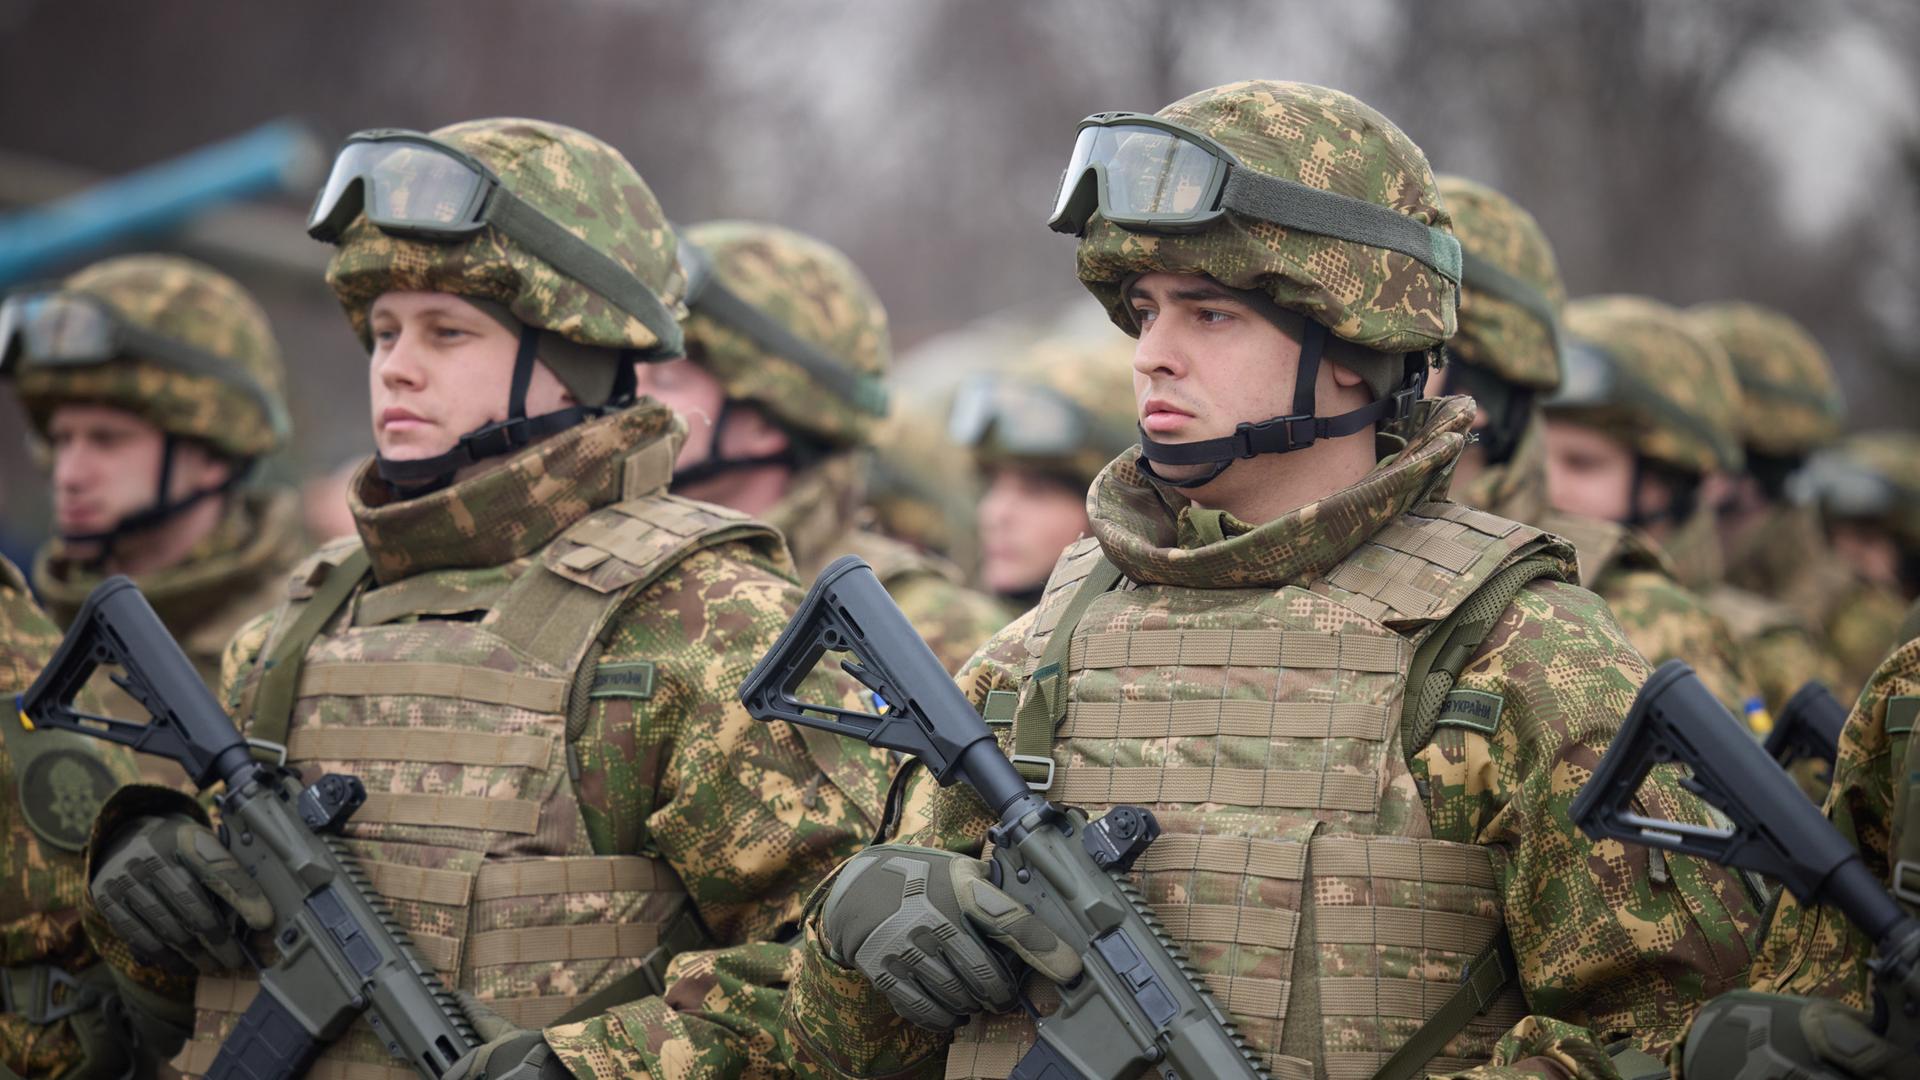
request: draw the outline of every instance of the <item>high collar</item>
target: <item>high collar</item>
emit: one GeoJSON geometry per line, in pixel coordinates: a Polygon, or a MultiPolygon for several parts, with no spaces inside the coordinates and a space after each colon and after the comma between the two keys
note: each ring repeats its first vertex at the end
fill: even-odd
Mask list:
{"type": "Polygon", "coordinates": [[[1420,403],[1413,436],[1357,483],[1263,524],[1251,527],[1223,515],[1196,515],[1191,503],[1177,489],[1144,476],[1131,452],[1113,461],[1095,480],[1087,498],[1091,528],[1108,557],[1133,581],[1198,588],[1276,587],[1303,584],[1325,574],[1386,523],[1420,503],[1442,497],[1473,420],[1473,404],[1465,397],[1446,397],[1420,403]]]}
{"type": "Polygon", "coordinates": [[[384,584],[433,569],[495,567],[536,552],[589,512],[621,499],[624,461],[658,440],[667,439],[675,453],[685,437],[686,428],[666,406],[645,398],[638,405],[561,432],[500,461],[496,466],[433,493],[400,500],[368,463],[357,472],[349,488],[349,504],[377,581],[384,584]]]}
{"type": "MultiPolygon", "coordinates": [[[[304,545],[294,493],[271,488],[234,493],[216,527],[176,565],[131,577],[165,624],[181,637],[201,618],[218,610],[226,600],[246,594],[263,576],[278,573],[298,557],[304,545]]],[[[34,585],[51,615],[63,626],[72,622],[89,593],[105,579],[98,569],[65,557],[57,540],[43,548],[33,567],[34,585]]]]}
{"type": "Polygon", "coordinates": [[[765,515],[767,521],[784,535],[803,581],[809,581],[833,558],[845,552],[839,540],[855,527],[865,496],[864,461],[855,453],[833,454],[792,478],[785,497],[765,515]]]}
{"type": "Polygon", "coordinates": [[[1535,524],[1541,520],[1548,506],[1546,483],[1546,455],[1543,416],[1536,410],[1507,461],[1485,469],[1471,483],[1454,485],[1450,498],[1464,505],[1516,521],[1535,524]]]}

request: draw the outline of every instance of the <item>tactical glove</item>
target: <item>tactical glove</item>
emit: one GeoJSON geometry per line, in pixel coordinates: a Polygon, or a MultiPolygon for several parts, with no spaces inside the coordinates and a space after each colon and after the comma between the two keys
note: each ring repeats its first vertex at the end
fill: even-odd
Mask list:
{"type": "Polygon", "coordinates": [[[184,815],[138,817],[110,836],[90,886],[90,896],[114,933],[135,952],[153,961],[174,954],[207,973],[244,967],[247,961],[234,932],[233,916],[236,912],[249,928],[262,931],[273,926],[274,912],[265,894],[207,827],[184,815]]]}
{"type": "Polygon", "coordinates": [[[1715,998],[1699,1011],[1685,1039],[1682,1062],[1686,1080],[1727,1080],[1750,1075],[1804,1077],[1813,1080],[1892,1080],[1920,1075],[1920,1059],[1872,1032],[1867,1015],[1834,1002],[1753,991],[1733,991],[1715,998]]]}
{"type": "Polygon", "coordinates": [[[974,1012],[1009,1010],[1016,1002],[1017,982],[980,935],[1012,951],[1039,973],[1056,982],[1069,983],[1081,974],[1081,961],[1042,920],[987,880],[986,862],[938,849],[888,844],[863,850],[842,868],[822,907],[821,926],[831,960],[858,970],[888,997],[899,1016],[934,1031],[956,1029],[974,1012]]]}
{"type": "Polygon", "coordinates": [[[466,991],[459,991],[456,996],[471,1025],[483,1044],[455,1062],[441,1080],[571,1080],[571,1074],[554,1054],[540,1032],[518,1028],[466,991]]]}

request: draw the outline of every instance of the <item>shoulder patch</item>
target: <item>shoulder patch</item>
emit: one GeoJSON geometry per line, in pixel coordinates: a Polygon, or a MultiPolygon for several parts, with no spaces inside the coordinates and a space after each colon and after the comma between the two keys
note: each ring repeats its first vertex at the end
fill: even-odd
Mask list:
{"type": "Polygon", "coordinates": [[[1445,695],[1434,725],[1463,727],[1490,736],[1495,732],[1504,704],[1503,698],[1498,694],[1468,689],[1456,689],[1445,695]]]}
{"type": "Polygon", "coordinates": [[[651,660],[597,665],[587,696],[591,698],[625,698],[644,700],[652,696],[655,684],[656,666],[651,660]]]}
{"type": "Polygon", "coordinates": [[[1894,734],[1911,733],[1914,728],[1916,719],[1920,717],[1920,696],[1912,695],[1888,697],[1885,716],[1885,730],[1890,735],[1894,734]]]}
{"type": "Polygon", "coordinates": [[[34,755],[24,770],[18,794],[27,823],[41,840],[62,851],[79,854],[86,846],[94,819],[106,800],[119,785],[104,763],[90,754],[77,748],[59,747],[34,755]]]}

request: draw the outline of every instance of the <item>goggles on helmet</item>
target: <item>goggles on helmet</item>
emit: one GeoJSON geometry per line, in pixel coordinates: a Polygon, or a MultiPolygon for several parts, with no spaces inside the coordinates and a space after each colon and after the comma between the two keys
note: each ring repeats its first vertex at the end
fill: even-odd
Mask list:
{"type": "Polygon", "coordinates": [[[1418,261],[1457,284],[1461,278],[1461,249],[1453,235],[1373,203],[1259,172],[1242,164],[1233,153],[1207,136],[1155,116],[1128,112],[1098,113],[1083,119],[1048,222],[1052,230],[1081,236],[1096,210],[1106,221],[1132,231],[1171,233],[1198,231],[1229,212],[1306,232],[1398,252],[1418,261]]]}
{"type": "Polygon", "coordinates": [[[1797,503],[1817,505],[1829,517],[1843,519],[1873,519],[1889,516],[1902,500],[1902,492],[1888,477],[1836,449],[1825,449],[1814,454],[1807,463],[1788,483],[1789,494],[1797,503]]]}
{"type": "Polygon", "coordinates": [[[1664,428],[1695,432],[1708,442],[1723,467],[1737,468],[1740,457],[1737,447],[1728,446],[1725,439],[1702,431],[1699,419],[1678,406],[1673,400],[1625,366],[1606,349],[1586,340],[1572,339],[1561,349],[1562,383],[1542,404],[1549,411],[1607,410],[1633,418],[1629,422],[1643,428],[1664,428]]]}
{"type": "Polygon", "coordinates": [[[307,230],[311,237],[335,245],[357,215],[364,213],[370,223],[389,235],[436,242],[458,243],[489,226],[567,276],[606,298],[654,332],[659,355],[677,355],[682,349],[681,328],[661,300],[626,268],[583,240],[510,190],[484,162],[427,135],[399,129],[374,129],[351,134],[341,148],[308,217],[307,230]]]}
{"type": "Polygon", "coordinates": [[[15,293],[0,301],[0,377],[11,376],[26,368],[79,368],[132,359],[176,372],[216,380],[242,393],[258,407],[273,431],[283,439],[291,427],[282,403],[236,363],[131,322],[109,303],[88,294],[54,289],[40,289],[15,293]]]}
{"type": "Polygon", "coordinates": [[[1090,445],[1116,454],[1135,440],[1132,429],[1115,429],[1071,399],[1051,388],[991,372],[980,372],[959,385],[949,412],[948,433],[950,440],[959,446],[978,447],[990,442],[996,449],[1013,456],[1043,458],[1067,457],[1090,445]]]}

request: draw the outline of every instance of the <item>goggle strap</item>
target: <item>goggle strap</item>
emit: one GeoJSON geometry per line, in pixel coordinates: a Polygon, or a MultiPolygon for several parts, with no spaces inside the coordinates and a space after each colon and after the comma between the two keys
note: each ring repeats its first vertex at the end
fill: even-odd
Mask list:
{"type": "Polygon", "coordinates": [[[1418,261],[1455,283],[1462,281],[1461,246],[1451,234],[1364,200],[1276,177],[1243,166],[1231,169],[1222,194],[1222,207],[1292,229],[1401,253],[1418,261]]]}
{"type": "Polygon", "coordinates": [[[687,245],[696,254],[690,264],[704,268],[698,293],[690,296],[688,302],[694,311],[750,338],[763,349],[795,364],[831,393],[873,416],[885,417],[889,398],[881,380],[857,371],[791,332],[788,328],[732,291],[710,270],[710,261],[699,248],[687,245]]]}
{"type": "Polygon", "coordinates": [[[1557,315],[1546,296],[1539,288],[1521,279],[1488,260],[1462,249],[1463,286],[1489,295],[1519,308],[1535,319],[1546,331],[1550,343],[1557,349],[1559,334],[1557,315]]]}
{"type": "Polygon", "coordinates": [[[659,298],[624,267],[501,186],[495,189],[495,206],[488,211],[491,224],[532,253],[642,322],[658,339],[649,353],[662,356],[680,355],[684,348],[680,325],[659,298]]]}

